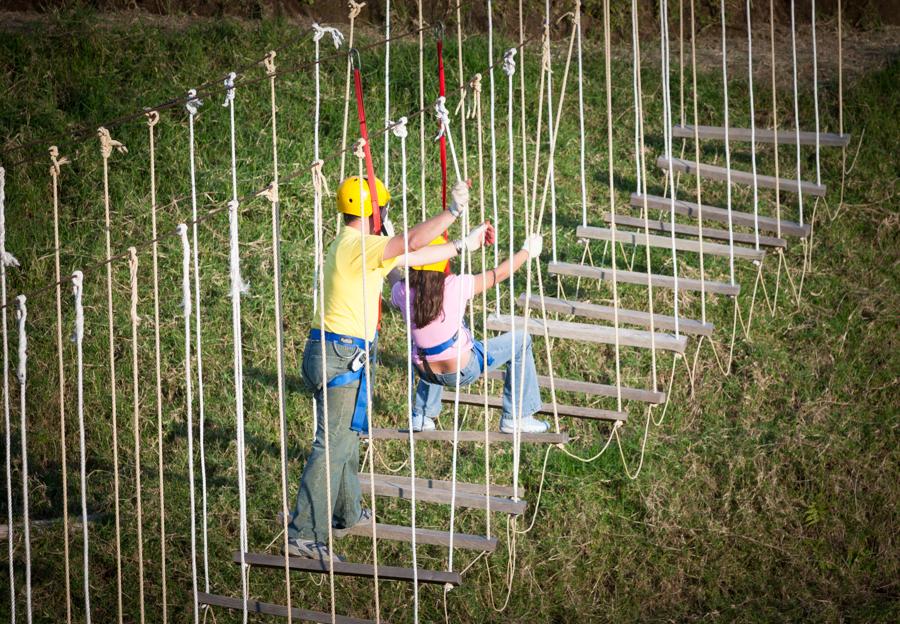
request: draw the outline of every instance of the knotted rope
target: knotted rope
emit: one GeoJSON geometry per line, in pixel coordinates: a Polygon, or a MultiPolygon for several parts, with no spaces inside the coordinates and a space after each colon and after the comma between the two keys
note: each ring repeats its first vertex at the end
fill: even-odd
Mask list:
{"type": "MultiPolygon", "coordinates": [[[[74,299],[75,326],[73,339],[76,345],[76,367],[77,409],[79,427],[81,510],[83,554],[83,580],[86,624],[91,624],[89,550],[89,530],[87,506],[87,479],[84,404],[83,356],[84,318],[82,298],[83,294],[83,272],[76,270],[71,277],[74,299]]],[[[5,318],[5,306],[3,314],[5,318]]]]}
{"type": "MultiPolygon", "coordinates": [[[[346,152],[348,130],[350,95],[350,90],[352,70],[352,60],[348,54],[345,76],[344,106],[342,127],[341,150],[340,179],[343,180],[345,176],[346,152]]],[[[357,2],[353,0],[349,0],[348,4],[349,10],[348,18],[349,20],[349,28],[348,47],[352,49],[354,45],[355,25],[355,21],[361,12],[362,8],[366,6],[366,2],[357,2]]]]}
{"type": "Polygon", "coordinates": [[[27,335],[26,330],[27,308],[25,295],[18,295],[15,300],[16,307],[15,316],[17,323],[18,342],[17,349],[18,354],[16,375],[20,386],[20,423],[21,465],[23,504],[23,532],[25,555],[26,616],[28,624],[31,624],[33,618],[32,593],[31,564],[30,517],[29,504],[29,481],[27,441],[26,394],[27,366],[27,335]]]}
{"type": "Polygon", "coordinates": [[[140,422],[140,407],[138,356],[138,327],[140,320],[138,313],[138,262],[137,251],[135,247],[129,247],[130,303],[130,311],[132,346],[133,429],[136,500],[136,508],[138,572],[138,586],[140,617],[140,623],[145,622],[144,569],[142,499],[140,449],[141,445],[140,422]]]}
{"type": "Polygon", "coordinates": [[[344,41],[344,36],[341,31],[334,27],[324,27],[315,22],[312,25],[314,33],[314,42],[318,42],[327,34],[331,35],[333,46],[338,50],[344,41]]]}

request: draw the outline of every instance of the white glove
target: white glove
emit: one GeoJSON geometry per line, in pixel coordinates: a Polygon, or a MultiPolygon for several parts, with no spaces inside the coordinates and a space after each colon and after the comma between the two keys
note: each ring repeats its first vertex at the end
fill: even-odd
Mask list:
{"type": "Polygon", "coordinates": [[[462,240],[462,247],[464,251],[477,251],[483,244],[487,227],[487,223],[482,223],[482,224],[471,230],[468,236],[462,240]]]}
{"type": "Polygon", "coordinates": [[[539,257],[542,251],[543,241],[541,234],[533,234],[526,239],[523,244],[522,249],[527,252],[529,258],[534,258],[539,257]]]}
{"type": "Polygon", "coordinates": [[[451,189],[451,201],[448,210],[453,216],[458,218],[461,215],[468,209],[469,199],[469,188],[465,181],[457,181],[451,189]]]}

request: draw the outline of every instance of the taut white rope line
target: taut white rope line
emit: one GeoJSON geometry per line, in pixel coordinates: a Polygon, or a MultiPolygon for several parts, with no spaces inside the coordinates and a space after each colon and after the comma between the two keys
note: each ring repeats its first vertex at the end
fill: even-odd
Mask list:
{"type": "MultiPolygon", "coordinates": [[[[347,151],[346,153],[348,128],[350,95],[350,90],[352,67],[352,59],[348,56],[346,68],[343,121],[342,129],[341,150],[340,179],[344,180],[347,151]]],[[[366,6],[366,2],[357,2],[354,0],[348,0],[349,14],[349,28],[348,47],[352,49],[354,45],[355,25],[355,20],[361,12],[362,8],[366,6]]],[[[422,34],[420,31],[420,43],[422,34]]]]}
{"type": "MultiPolygon", "coordinates": [[[[422,0],[417,0],[417,26],[419,29],[419,57],[418,76],[419,98],[419,110],[425,110],[424,89],[424,35],[423,4],[422,0]]],[[[427,120],[425,115],[421,115],[419,121],[419,130],[420,148],[419,152],[420,162],[420,189],[421,217],[423,221],[426,219],[426,186],[425,163],[425,151],[426,147],[425,136],[425,125],[427,120]]]]}
{"type": "Polygon", "coordinates": [[[56,282],[56,335],[60,424],[60,449],[63,526],[63,548],[65,579],[66,617],[67,624],[71,624],[72,605],[71,598],[71,580],[69,546],[68,477],[66,451],[65,394],[65,377],[63,353],[62,308],[62,289],[60,263],[59,220],[59,178],[61,166],[70,162],[68,158],[60,156],[57,146],[50,146],[49,151],[52,164],[50,170],[53,198],[54,240],[54,275],[56,282]]]}
{"type": "MultiPolygon", "coordinates": [[[[675,203],[676,199],[674,170],[673,165],[673,154],[671,126],[672,122],[669,71],[668,22],[668,7],[667,0],[661,0],[660,22],[661,34],[661,49],[663,93],[664,139],[665,152],[669,163],[668,170],[668,183],[670,191],[670,215],[671,245],[673,269],[673,306],[675,330],[676,337],[680,335],[678,269],[675,236],[675,203]]],[[[613,258],[615,255],[615,247],[613,243],[613,258]]]]}
{"type": "Polygon", "coordinates": [[[155,138],[154,128],[159,120],[159,114],[155,111],[147,114],[149,135],[151,192],[151,220],[153,241],[152,246],[153,277],[154,327],[154,341],[156,404],[157,428],[160,520],[160,558],[162,623],[167,623],[166,551],[165,509],[162,410],[161,348],[160,341],[158,255],[156,176],[155,169],[155,138]]]}
{"type": "MultiPolygon", "coordinates": [[[[694,0],[690,0],[691,30],[691,54],[693,99],[694,151],[695,159],[695,186],[698,210],[697,219],[698,225],[699,264],[701,288],[701,323],[706,324],[706,309],[707,299],[705,273],[705,260],[703,251],[704,239],[703,210],[701,185],[701,178],[699,170],[700,155],[699,123],[697,78],[696,29],[694,0]]],[[[647,207],[645,201],[645,212],[647,207]]]]}
{"type": "Polygon", "coordinates": [[[196,524],[195,484],[194,473],[193,428],[193,397],[191,355],[191,331],[190,327],[192,302],[190,289],[191,255],[190,245],[187,234],[187,226],[182,223],[177,226],[176,231],[181,240],[182,252],[182,301],[184,328],[184,369],[186,400],[187,454],[189,489],[191,535],[190,539],[191,549],[191,578],[193,594],[193,614],[194,624],[199,624],[199,605],[197,599],[198,590],[197,573],[196,524]]]}
{"type": "Polygon", "coordinates": [[[85,620],[86,624],[91,624],[90,589],[89,560],[89,530],[87,508],[87,484],[86,451],[84,412],[83,361],[84,314],[82,301],[83,287],[83,273],[76,270],[71,277],[74,299],[75,327],[73,339],[76,345],[76,378],[77,410],[79,425],[80,475],[83,551],[83,580],[84,586],[85,620]]]}
{"type": "Polygon", "coordinates": [[[27,334],[26,330],[27,308],[25,295],[18,295],[15,300],[16,306],[15,314],[18,332],[18,342],[17,377],[20,387],[20,425],[22,486],[23,500],[23,533],[25,553],[26,620],[29,624],[33,621],[32,603],[30,517],[29,504],[29,481],[27,441],[26,394],[27,366],[27,334]]]}
{"type": "MultiPolygon", "coordinates": [[[[415,438],[412,427],[408,426],[408,437],[410,456],[411,520],[411,539],[413,582],[414,612],[414,623],[418,624],[419,618],[419,593],[416,530],[417,523],[416,510],[416,476],[415,453],[415,438]]],[[[402,210],[403,218],[404,246],[404,254],[409,254],[408,226],[407,181],[407,150],[406,141],[408,134],[408,121],[406,117],[402,117],[396,122],[391,124],[393,135],[400,139],[401,153],[402,210]]],[[[407,359],[407,419],[411,418],[413,406],[413,401],[412,397],[415,390],[415,377],[412,366],[412,347],[410,297],[406,296],[405,304],[407,359]]],[[[404,267],[406,277],[408,285],[408,267],[404,267]]]]}
{"type": "Polygon", "coordinates": [[[796,31],[795,16],[795,1],[791,0],[791,30],[792,52],[792,61],[794,100],[794,117],[796,148],[796,170],[797,190],[799,213],[799,225],[804,226],[804,212],[803,195],[801,183],[801,156],[800,133],[799,101],[798,88],[797,63],[796,31]]]}
{"type": "MultiPolygon", "coordinates": [[[[772,113],[774,164],[775,191],[774,189],[776,213],[776,236],[781,239],[781,211],[780,188],[779,161],[778,120],[776,70],[775,43],[774,10],[774,0],[770,0],[769,5],[770,46],[771,62],[772,113]]],[[[778,276],[783,263],[783,256],[779,253],[779,263],[778,276]]]]}
{"type": "Polygon", "coordinates": [[[758,185],[756,150],[756,127],[753,82],[753,60],[752,43],[751,10],[751,0],[746,0],[746,16],[748,47],[748,82],[750,117],[751,143],[751,164],[753,180],[752,189],[753,193],[754,225],[755,247],[758,251],[760,247],[759,236],[759,219],[758,212],[759,208],[758,185]]]}
{"type": "MultiPolygon", "coordinates": [[[[494,224],[499,225],[497,178],[496,134],[495,121],[495,90],[493,44],[493,22],[492,1],[488,0],[487,5],[488,35],[488,56],[490,99],[490,124],[491,164],[492,212],[494,224]]],[[[500,313],[500,287],[498,282],[494,285],[495,297],[495,312],[500,313]]],[[[499,237],[495,235],[494,246],[494,266],[499,265],[499,237]]]]}
{"type": "MultiPolygon", "coordinates": [[[[115,516],[116,570],[117,604],[117,622],[122,624],[123,616],[123,605],[121,549],[120,501],[118,443],[117,410],[117,389],[116,380],[114,318],[112,290],[112,262],[106,262],[108,334],[111,408],[111,419],[113,456],[115,516]]],[[[105,246],[107,259],[112,256],[111,245],[111,231],[108,162],[114,148],[121,153],[127,153],[127,148],[120,142],[112,139],[107,129],[100,127],[98,131],[103,162],[103,180],[105,227],[105,246]]]]}
{"type": "Polygon", "coordinates": [[[0,166],[0,303],[3,307],[0,311],[0,318],[3,347],[3,397],[5,432],[6,485],[7,497],[7,520],[8,565],[10,596],[10,613],[11,621],[15,621],[15,614],[16,596],[15,589],[14,556],[13,502],[12,495],[13,490],[11,460],[11,425],[10,408],[7,318],[6,265],[5,259],[7,254],[5,246],[5,169],[0,166]]]}
{"type": "MultiPolygon", "coordinates": [[[[287,445],[285,391],[284,350],[281,280],[280,225],[280,203],[272,200],[272,244],[273,266],[273,284],[275,303],[276,366],[277,372],[277,395],[278,403],[282,507],[284,564],[287,616],[288,624],[293,621],[291,587],[291,574],[289,562],[287,526],[289,522],[287,471],[287,445]]],[[[276,77],[275,50],[269,52],[264,63],[269,78],[272,127],[273,177],[272,187],[277,198],[279,190],[279,177],[277,135],[277,111],[275,95],[275,81],[276,77]]]]}
{"type": "MultiPolygon", "coordinates": [[[[726,40],[725,9],[724,0],[720,0],[722,47],[723,100],[724,106],[724,140],[726,164],[726,204],[728,216],[729,246],[729,263],[730,281],[733,286],[735,282],[734,244],[732,214],[732,185],[730,139],[729,99],[728,92],[727,59],[726,40]]],[[[674,236],[674,224],[673,226],[673,238],[674,236]]]]}
{"type": "MultiPolygon", "coordinates": [[[[467,93],[465,89],[466,80],[464,72],[462,48],[463,49],[462,27],[461,6],[461,0],[456,0],[457,47],[458,71],[458,84],[461,94],[460,104],[464,104],[467,93]]],[[[467,145],[466,115],[463,113],[460,117],[460,126],[463,168],[463,179],[468,179],[469,175],[468,170],[467,145]]]]}
{"type": "Polygon", "coordinates": [[[585,142],[583,80],[583,61],[581,19],[581,0],[576,0],[575,13],[575,23],[577,51],[578,82],[579,138],[579,162],[582,220],[582,225],[587,227],[587,196],[585,162],[585,142]]]}
{"type": "MultiPolygon", "coordinates": [[[[192,214],[192,244],[193,264],[194,304],[196,343],[196,358],[199,430],[200,441],[201,481],[205,474],[205,450],[204,439],[205,417],[205,397],[203,381],[202,340],[200,295],[201,287],[199,265],[199,225],[197,207],[196,171],[195,160],[194,120],[203,101],[196,97],[196,91],[192,88],[188,93],[188,100],[185,106],[189,114],[189,159],[192,214]]],[[[206,519],[205,488],[203,488],[202,512],[204,567],[204,579],[208,578],[207,556],[208,548],[206,526],[206,519]]]]}
{"type": "MultiPolygon", "coordinates": [[[[391,4],[390,0],[385,0],[385,45],[384,96],[384,117],[385,127],[391,126],[390,113],[390,60],[391,16],[391,4]]],[[[389,179],[390,180],[389,174],[390,170],[389,163],[390,150],[389,139],[391,133],[385,132],[384,137],[383,184],[390,189],[389,179]]]]}
{"type": "MultiPolygon", "coordinates": [[[[550,53],[550,32],[549,28],[550,18],[550,0],[546,0],[545,7],[545,19],[547,23],[547,50],[546,61],[547,87],[547,100],[548,132],[550,136],[551,145],[549,150],[548,173],[550,177],[551,212],[551,235],[552,257],[553,262],[557,261],[556,203],[555,155],[555,142],[556,134],[554,127],[552,89],[552,57],[550,53]]],[[[562,87],[560,98],[564,98],[565,84],[564,80],[562,87]]]]}
{"type": "Polygon", "coordinates": [[[817,44],[816,29],[816,0],[811,0],[811,26],[813,69],[814,108],[815,120],[815,129],[816,183],[821,185],[820,136],[820,116],[819,112],[818,79],[817,44]]]}
{"type": "Polygon", "coordinates": [[[138,306],[138,284],[137,277],[138,261],[136,247],[129,247],[129,254],[130,292],[131,300],[130,315],[132,335],[132,375],[133,397],[133,425],[136,504],[138,572],[138,584],[140,619],[141,623],[145,622],[144,567],[142,501],[140,447],[141,438],[140,427],[138,355],[138,325],[140,321],[137,310],[138,306]]]}

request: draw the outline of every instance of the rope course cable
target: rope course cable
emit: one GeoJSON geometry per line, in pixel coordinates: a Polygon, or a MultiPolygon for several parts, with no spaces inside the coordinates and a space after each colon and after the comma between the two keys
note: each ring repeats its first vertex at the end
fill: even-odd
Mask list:
{"type": "Polygon", "coordinates": [[[31,624],[33,620],[31,546],[30,524],[28,450],[27,438],[28,424],[26,414],[27,351],[27,332],[26,327],[27,313],[26,296],[18,295],[15,300],[18,341],[17,348],[18,355],[16,376],[20,387],[20,430],[23,521],[23,537],[25,556],[26,621],[31,624]]]}
{"type": "Polygon", "coordinates": [[[7,502],[7,526],[8,566],[10,597],[10,620],[15,622],[16,606],[14,555],[13,500],[12,461],[11,418],[9,382],[9,363],[7,317],[7,297],[6,274],[7,261],[5,219],[5,169],[0,165],[0,302],[3,306],[0,312],[0,318],[3,347],[3,395],[5,446],[5,463],[7,502]]]}

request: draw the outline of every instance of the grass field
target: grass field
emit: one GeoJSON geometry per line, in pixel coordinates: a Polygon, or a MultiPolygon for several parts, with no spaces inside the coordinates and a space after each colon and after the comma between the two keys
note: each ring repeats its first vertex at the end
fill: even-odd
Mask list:
{"type": "MultiPolygon", "coordinates": [[[[644,407],[626,403],[630,422],[599,460],[584,464],[551,448],[534,527],[517,538],[512,594],[503,613],[509,555],[506,546],[475,563],[446,601],[450,622],[685,621],[896,621],[898,614],[898,322],[897,85],[900,63],[893,59],[846,86],[845,127],[853,136],[844,204],[839,206],[842,153],[823,149],[821,166],[829,197],[817,206],[810,270],[799,303],[789,296],[784,272],[776,311],[758,294],[749,335],[737,335],[731,374],[723,375],[707,340],[698,352],[692,386],[684,362],[695,364],[696,339],[683,362],[659,354],[660,387],[676,374],[664,422],[645,431],[644,407]]],[[[313,56],[311,37],[287,22],[198,21],[170,28],[130,21],[99,27],[91,14],[62,14],[35,28],[0,36],[0,140],[6,148],[53,136],[182,95],[186,89],[258,60],[279,42],[278,66],[289,71],[313,56]]],[[[239,544],[227,215],[222,211],[200,227],[210,585],[213,592],[240,595],[239,573],[230,556],[239,544]]],[[[241,205],[241,267],[251,291],[242,301],[250,544],[258,552],[277,537],[274,514],[281,504],[269,202],[254,199],[241,205]]],[[[159,243],[168,604],[171,621],[189,621],[191,580],[179,242],[169,235],[159,243]]],[[[85,403],[88,454],[92,605],[95,622],[113,621],[116,611],[116,554],[105,268],[86,274],[85,403]]],[[[299,363],[312,309],[313,260],[312,186],[306,172],[281,187],[291,500],[312,433],[311,400],[299,379],[299,363]]],[[[62,515],[62,491],[53,289],[29,297],[28,453],[32,518],[51,519],[62,515]]],[[[7,247],[23,265],[7,272],[10,297],[53,283],[54,259],[47,141],[34,148],[5,154],[7,247]]],[[[151,255],[143,248],[140,255],[139,391],[145,576],[149,621],[160,621],[161,587],[151,255]]],[[[63,168],[60,193],[62,274],[90,266],[104,257],[102,171],[97,140],[59,142],[60,152],[74,160],[63,168]]],[[[127,262],[114,264],[119,461],[125,620],[137,619],[137,568],[130,337],[127,262]]],[[[130,150],[110,160],[113,252],[151,238],[147,125],[139,119],[110,130],[130,150]]],[[[237,89],[239,187],[241,195],[263,188],[272,178],[268,83],[259,67],[237,89]]],[[[589,41],[584,60],[590,222],[598,224],[609,204],[605,77],[601,42],[589,41]]],[[[307,67],[278,76],[279,153],[282,176],[306,170],[313,157],[313,69],[307,67]]],[[[187,115],[177,106],[156,127],[160,233],[189,218],[187,115]]],[[[575,75],[571,77],[559,134],[557,238],[559,259],[580,262],[583,250],[574,233],[581,220],[575,75]]],[[[227,111],[219,91],[206,97],[196,121],[200,212],[219,207],[230,195],[227,111]]],[[[612,65],[615,204],[624,214],[635,183],[634,115],[629,49],[621,49],[612,65]]],[[[36,620],[59,621],[65,616],[63,529],[53,523],[32,531],[36,620]]],[[[385,310],[376,398],[375,425],[401,426],[406,415],[403,326],[395,312],[385,310]]],[[[645,40],[643,73],[650,191],[662,194],[664,177],[652,165],[662,148],[662,103],[656,38],[645,40]]],[[[615,381],[613,349],[555,340],[552,351],[557,376],[610,383],[615,381]]],[[[343,107],[343,62],[322,63],[322,155],[339,150],[343,107]]],[[[418,109],[418,46],[409,38],[392,45],[392,111],[418,109]]],[[[80,512],[74,346],[65,342],[69,514],[80,512]]],[[[383,127],[383,48],[362,54],[370,129],[383,127]]],[[[372,582],[337,578],[337,613],[374,617],[372,582]]],[[[497,71],[497,177],[499,210],[507,210],[506,83],[497,71]]],[[[602,450],[611,427],[566,419],[571,452],[587,458],[602,450]]],[[[523,446],[521,473],[530,507],[518,530],[531,525],[546,450],[523,446]]],[[[732,300],[713,296],[706,304],[719,358],[727,358],[733,317],[732,300]]],[[[721,73],[698,75],[700,123],[722,124],[721,73]]],[[[450,445],[422,442],[415,449],[419,476],[450,477],[450,445]]],[[[412,593],[408,584],[380,583],[381,617],[409,622],[412,593]]],[[[535,43],[525,53],[530,172],[533,168],[539,50],[535,43]]],[[[293,576],[293,605],[328,611],[327,579],[293,576]]],[[[650,354],[622,349],[622,381],[637,388],[650,386],[650,354]]],[[[283,573],[256,569],[249,574],[254,598],[284,602],[283,573]]],[[[437,211],[439,174],[430,113],[426,132],[427,212],[437,211]]],[[[733,68],[730,98],[732,124],[748,125],[746,69],[733,68]]],[[[375,471],[408,470],[406,442],[378,443],[375,471]]],[[[420,214],[418,124],[414,118],[409,140],[410,212],[420,214]]],[[[484,480],[483,445],[460,445],[459,479],[484,480]]],[[[837,129],[837,83],[828,75],[820,83],[822,129],[837,129]]],[[[81,537],[77,530],[70,539],[74,617],[82,619],[81,537]]],[[[523,237],[518,91],[515,106],[516,243],[523,237]]],[[[462,51],[467,75],[485,70],[486,39],[472,35],[462,51]]],[[[509,484],[513,462],[510,448],[491,446],[492,482],[509,484]]],[[[22,513],[18,410],[12,410],[14,510],[22,513]]],[[[442,589],[421,587],[421,621],[443,619],[442,589]]],[[[409,503],[378,498],[377,512],[386,522],[409,523],[409,503]]],[[[410,565],[409,545],[379,541],[379,563],[410,565]]],[[[756,267],[738,264],[743,319],[748,318],[756,267]]],[[[421,504],[419,525],[447,529],[447,507],[421,504]]],[[[368,539],[346,538],[338,550],[361,562],[372,558],[368,539]]],[[[771,93],[766,82],[756,84],[758,124],[771,124],[771,93]]],[[[484,534],[484,512],[462,510],[455,530],[484,534]]],[[[418,550],[421,567],[446,568],[447,550],[426,545],[418,550]]],[[[18,611],[24,609],[24,544],[16,526],[18,611]]],[[[606,303],[613,295],[603,284],[580,284],[577,298],[606,303]]],[[[644,287],[622,286],[622,307],[647,309],[644,287]]],[[[812,88],[803,75],[800,125],[812,130],[812,88]]],[[[790,92],[778,91],[780,127],[794,126],[790,92]]],[[[400,198],[399,143],[391,139],[390,184],[400,198]]],[[[468,122],[468,172],[478,184],[475,129],[468,122]]],[[[705,183],[703,203],[724,206],[725,185],[705,183]]],[[[615,400],[560,394],[560,401],[613,408],[615,400]]],[[[728,280],[727,260],[707,258],[706,270],[711,279],[728,280]]],[[[554,56],[554,102],[563,71],[565,30],[554,56]]],[[[785,256],[795,280],[802,264],[802,248],[795,239],[785,256]]],[[[694,294],[680,299],[684,317],[699,318],[702,301],[694,294]]],[[[781,176],[795,176],[793,147],[780,147],[781,176]]],[[[63,289],[64,337],[74,327],[69,286],[63,289]]],[[[456,39],[447,38],[448,81],[456,84],[456,39]]],[[[771,299],[778,262],[774,256],[763,263],[763,276],[771,299]]],[[[697,257],[679,255],[679,274],[699,277],[697,257]]],[[[655,250],[653,272],[672,273],[670,253],[655,250]]],[[[672,293],[655,291],[655,309],[671,315],[672,293]]],[[[751,210],[751,190],[735,187],[734,206],[751,210]]],[[[705,161],[723,164],[722,145],[703,145],[705,161]]],[[[734,165],[749,170],[748,146],[733,146],[734,165]]],[[[463,411],[464,428],[481,428],[482,410],[463,411]]],[[[340,158],[324,165],[332,191],[339,181],[340,158]]],[[[814,151],[803,150],[803,177],[814,178],[814,151]]],[[[760,171],[773,171],[772,147],[760,148],[760,171]]],[[[774,194],[761,192],[760,212],[774,215],[774,194]]],[[[372,138],[376,169],[383,171],[383,140],[372,138]]],[[[505,518],[495,513],[491,526],[507,545],[505,518]]],[[[797,219],[796,199],[783,193],[782,210],[797,219]]],[[[427,102],[437,91],[434,71],[426,70],[427,102]]],[[[466,567],[476,555],[459,550],[453,567],[466,567]]],[[[547,373],[543,342],[537,339],[538,368],[547,373]]],[[[678,196],[689,197],[695,181],[682,178],[678,196]]],[[[426,67],[435,67],[434,49],[427,36],[426,67]]],[[[215,612],[216,621],[238,621],[233,613],[215,612]]],[[[565,281],[559,286],[575,299],[576,283],[565,281]]],[[[508,222],[500,217],[500,234],[507,241],[508,222]]],[[[558,288],[544,272],[547,295],[558,288]]],[[[603,249],[595,242],[591,254],[599,263],[603,249]]],[[[449,409],[440,426],[453,426],[449,409]]],[[[645,268],[640,248],[635,271],[645,268]]]]}

